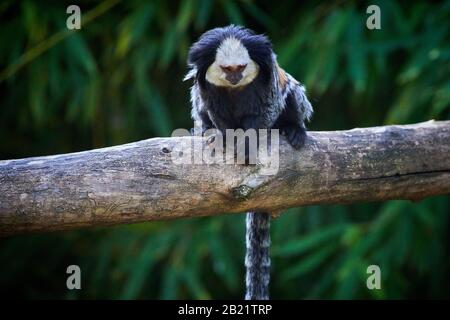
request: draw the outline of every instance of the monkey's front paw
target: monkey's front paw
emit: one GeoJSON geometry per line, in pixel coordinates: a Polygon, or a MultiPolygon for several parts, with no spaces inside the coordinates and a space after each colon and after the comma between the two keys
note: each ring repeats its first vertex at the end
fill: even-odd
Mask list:
{"type": "Polygon", "coordinates": [[[306,139],[306,131],[304,128],[297,126],[288,126],[282,129],[283,133],[286,137],[291,146],[295,148],[295,149],[299,149],[304,146],[306,139]]]}

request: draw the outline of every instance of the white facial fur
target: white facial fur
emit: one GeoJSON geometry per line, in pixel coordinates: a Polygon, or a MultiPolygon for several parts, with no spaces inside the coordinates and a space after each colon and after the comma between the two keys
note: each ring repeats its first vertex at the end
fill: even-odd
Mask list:
{"type": "Polygon", "coordinates": [[[259,66],[251,59],[247,50],[243,44],[237,39],[233,37],[225,39],[220,45],[217,51],[214,63],[207,69],[206,76],[206,80],[212,84],[223,87],[242,87],[252,82],[258,74],[259,70],[259,66]],[[246,67],[242,73],[243,78],[238,83],[234,85],[224,78],[227,76],[220,66],[232,66],[235,65],[246,65],[246,67]]]}

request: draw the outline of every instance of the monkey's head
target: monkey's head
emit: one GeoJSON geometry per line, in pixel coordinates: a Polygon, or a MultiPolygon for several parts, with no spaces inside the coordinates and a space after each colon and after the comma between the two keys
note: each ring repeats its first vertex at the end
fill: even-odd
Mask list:
{"type": "Polygon", "coordinates": [[[272,45],[266,36],[262,35],[258,35],[249,29],[238,26],[231,25],[226,27],[216,28],[206,32],[201,36],[197,42],[192,45],[189,52],[188,63],[195,72],[187,74],[186,79],[196,76],[201,85],[205,85],[206,82],[215,86],[233,88],[241,88],[251,83],[256,79],[269,79],[273,66],[273,56],[272,45]]]}

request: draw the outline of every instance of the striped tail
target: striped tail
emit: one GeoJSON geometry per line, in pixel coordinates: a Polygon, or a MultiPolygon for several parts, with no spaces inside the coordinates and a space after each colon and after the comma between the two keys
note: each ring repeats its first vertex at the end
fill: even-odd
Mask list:
{"type": "Polygon", "coordinates": [[[245,258],[246,274],[246,300],[269,300],[270,263],[269,251],[270,241],[270,217],[269,213],[263,212],[248,212],[246,218],[246,254],[245,258]]]}

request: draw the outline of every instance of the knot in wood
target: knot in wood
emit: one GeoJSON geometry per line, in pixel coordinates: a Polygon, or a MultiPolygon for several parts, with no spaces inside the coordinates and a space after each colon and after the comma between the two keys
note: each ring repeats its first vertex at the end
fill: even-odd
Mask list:
{"type": "Polygon", "coordinates": [[[240,185],[232,190],[233,197],[238,200],[244,200],[248,198],[253,190],[253,188],[247,185],[240,185]]]}

